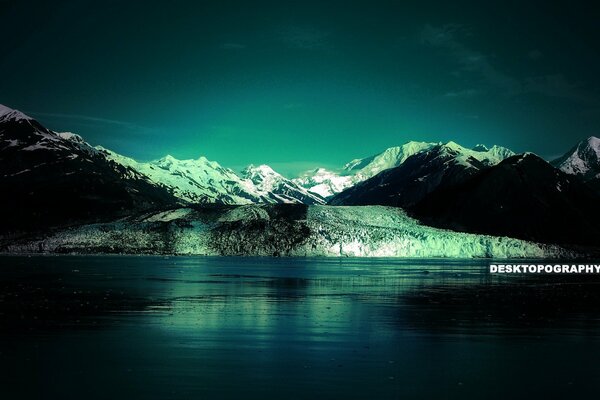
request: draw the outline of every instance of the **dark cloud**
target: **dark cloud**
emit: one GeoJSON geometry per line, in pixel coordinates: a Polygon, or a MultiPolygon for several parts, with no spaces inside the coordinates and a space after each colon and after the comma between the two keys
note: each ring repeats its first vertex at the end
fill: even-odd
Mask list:
{"type": "MultiPolygon", "coordinates": [[[[479,76],[482,86],[478,89],[469,89],[446,93],[443,97],[468,97],[479,93],[485,90],[490,91],[494,90],[511,97],[527,94],[536,94],[556,98],[560,98],[589,105],[599,104],[597,98],[593,95],[587,92],[583,85],[572,83],[562,74],[556,74],[528,77],[520,79],[501,70],[495,66],[490,57],[479,51],[472,49],[463,43],[460,36],[468,36],[473,33],[463,26],[456,24],[449,24],[437,27],[428,24],[421,30],[421,42],[426,45],[446,49],[460,66],[459,70],[454,71],[453,75],[459,78],[466,73],[479,76]]],[[[539,59],[543,54],[538,50],[531,50],[528,55],[530,59],[539,59]]]]}
{"type": "Polygon", "coordinates": [[[448,24],[441,27],[436,27],[426,24],[421,33],[421,40],[423,44],[446,49],[452,54],[460,66],[460,70],[454,72],[457,77],[465,72],[479,75],[483,82],[487,85],[501,90],[507,94],[514,94],[520,90],[519,81],[499,70],[490,62],[489,57],[482,53],[472,49],[463,44],[458,38],[461,34],[466,35],[470,35],[470,31],[458,24],[448,24]]]}
{"type": "Polygon", "coordinates": [[[568,99],[574,101],[585,104],[598,104],[597,98],[591,94],[581,85],[570,82],[561,74],[553,74],[544,76],[532,77],[524,79],[522,86],[522,93],[535,93],[551,97],[568,99]]]}

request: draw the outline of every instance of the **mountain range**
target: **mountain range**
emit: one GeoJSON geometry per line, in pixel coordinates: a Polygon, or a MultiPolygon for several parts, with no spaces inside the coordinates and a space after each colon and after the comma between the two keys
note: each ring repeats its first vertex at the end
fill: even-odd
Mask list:
{"type": "Polygon", "coordinates": [[[507,158],[500,163],[454,185],[445,187],[432,193],[411,209],[414,215],[429,225],[460,231],[512,237],[540,242],[568,244],[570,245],[581,244],[592,246],[600,244],[600,214],[598,208],[600,196],[576,176],[570,175],[553,167],[535,154],[526,153],[507,158]]]}
{"type": "Polygon", "coordinates": [[[519,155],[503,147],[478,145],[469,149],[456,143],[408,142],[370,157],[352,160],[338,170],[317,168],[292,179],[286,178],[267,165],[249,166],[237,173],[203,157],[193,160],[180,160],[168,155],[155,161],[140,162],[100,146],[92,146],[76,133],[50,131],[28,115],[0,105],[0,184],[7,195],[0,200],[1,232],[13,234],[47,228],[113,220],[145,212],[191,206],[267,204],[292,204],[348,206],[367,205],[401,207],[426,224],[442,228],[555,243],[597,245],[599,220],[594,210],[600,191],[600,140],[592,137],[579,143],[561,157],[549,163],[530,153],[519,155]]]}
{"type": "Polygon", "coordinates": [[[1,231],[6,232],[28,231],[51,226],[61,226],[124,216],[136,211],[164,207],[177,202],[176,198],[149,182],[146,176],[134,169],[106,158],[102,152],[86,144],[79,136],[69,133],[58,133],[47,129],[30,117],[18,111],[0,105],[0,186],[3,194],[0,198],[0,218],[2,222],[1,231]]]}
{"type": "Polygon", "coordinates": [[[386,169],[370,178],[360,182],[331,198],[329,203],[333,205],[387,205],[403,207],[407,207],[415,204],[428,194],[435,190],[464,181],[478,172],[493,165],[514,154],[508,149],[496,146],[489,149],[482,145],[478,145],[473,149],[467,149],[453,142],[430,144],[406,158],[395,167],[386,169]]]}

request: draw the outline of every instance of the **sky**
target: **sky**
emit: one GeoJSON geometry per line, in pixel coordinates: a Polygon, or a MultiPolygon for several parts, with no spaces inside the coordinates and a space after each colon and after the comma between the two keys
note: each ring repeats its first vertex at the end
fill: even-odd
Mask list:
{"type": "Polygon", "coordinates": [[[580,140],[600,133],[600,13],[591,2],[503,2],[351,1],[84,1],[0,1],[0,103],[28,113],[53,130],[78,132],[88,141],[140,160],[151,160],[170,154],[180,159],[203,156],[237,170],[248,164],[268,164],[289,177],[316,166],[336,168],[355,158],[365,157],[410,140],[441,142],[452,140],[466,146],[499,144],[518,152],[532,151],[548,159],[560,156],[580,140]]]}

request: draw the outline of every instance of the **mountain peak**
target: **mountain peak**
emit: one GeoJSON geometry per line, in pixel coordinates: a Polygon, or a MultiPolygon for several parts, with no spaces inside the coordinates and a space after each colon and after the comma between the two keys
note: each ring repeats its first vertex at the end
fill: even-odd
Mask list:
{"type": "Polygon", "coordinates": [[[17,121],[22,120],[32,120],[34,119],[30,117],[19,111],[0,104],[0,120],[15,120],[17,121]]]}
{"type": "Polygon", "coordinates": [[[537,162],[541,161],[545,163],[547,162],[534,153],[530,152],[523,152],[525,153],[518,154],[514,156],[507,159],[507,160],[511,161],[515,160],[517,164],[525,161],[530,162],[537,162]]]}
{"type": "Polygon", "coordinates": [[[592,149],[600,156],[600,138],[594,136],[590,136],[586,141],[588,147],[592,149]]]}
{"type": "Polygon", "coordinates": [[[164,162],[169,163],[173,163],[179,161],[179,160],[169,154],[168,154],[163,157],[157,160],[157,162],[162,163],[164,162]]]}
{"type": "Polygon", "coordinates": [[[457,143],[453,141],[449,141],[443,144],[446,146],[452,148],[463,148],[463,146],[462,146],[457,143]]]}
{"type": "Polygon", "coordinates": [[[262,181],[267,177],[283,177],[269,166],[265,164],[263,164],[256,166],[253,164],[251,164],[242,170],[242,173],[245,178],[253,180],[262,181]]]}
{"type": "Polygon", "coordinates": [[[552,165],[569,174],[578,175],[582,176],[586,180],[600,176],[600,139],[594,136],[591,136],[583,140],[557,160],[552,161],[552,165]]]}
{"type": "Polygon", "coordinates": [[[478,144],[472,148],[473,151],[484,152],[486,152],[490,150],[483,144],[478,144]]]}

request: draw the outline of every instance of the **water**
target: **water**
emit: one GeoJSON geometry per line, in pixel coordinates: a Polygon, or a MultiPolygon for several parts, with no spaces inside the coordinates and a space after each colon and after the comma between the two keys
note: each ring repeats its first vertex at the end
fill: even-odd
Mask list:
{"type": "Polygon", "coordinates": [[[119,398],[170,399],[370,399],[561,398],[596,395],[600,389],[600,298],[599,281],[592,276],[565,277],[543,276],[538,277],[490,276],[486,271],[487,261],[439,260],[103,257],[0,257],[0,396],[4,398],[115,399],[119,398]]]}

